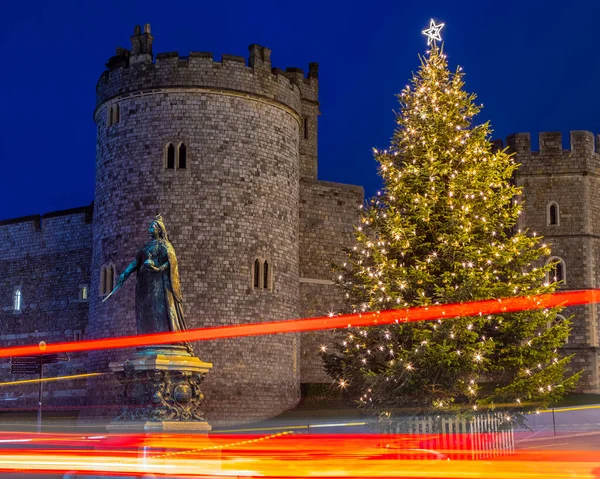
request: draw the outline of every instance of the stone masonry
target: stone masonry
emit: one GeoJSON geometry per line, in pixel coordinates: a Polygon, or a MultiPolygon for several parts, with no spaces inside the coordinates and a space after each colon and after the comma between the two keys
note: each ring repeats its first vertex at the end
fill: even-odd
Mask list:
{"type": "MultiPolygon", "coordinates": [[[[519,223],[519,227],[542,235],[551,246],[552,258],[563,260],[565,279],[562,290],[578,290],[599,287],[600,279],[600,155],[597,151],[594,134],[586,131],[571,131],[570,136],[570,149],[563,150],[561,133],[552,132],[539,133],[539,150],[533,152],[529,133],[524,133],[508,136],[507,145],[520,165],[516,181],[524,190],[520,201],[524,201],[524,208],[519,223]],[[550,224],[549,206],[555,204],[558,211],[557,224],[550,224]]],[[[579,387],[585,392],[600,392],[600,371],[598,305],[588,305],[564,310],[563,315],[567,317],[573,316],[573,324],[568,343],[563,350],[564,354],[576,354],[571,366],[575,370],[585,369],[585,375],[579,387]]]]}
{"type": "MultiPolygon", "coordinates": [[[[95,200],[93,206],[0,222],[0,238],[7,247],[0,251],[0,339],[4,345],[65,341],[135,334],[133,279],[104,304],[100,284],[102,265],[113,265],[118,275],[147,240],[147,226],[156,213],[162,215],[178,255],[187,325],[192,328],[319,316],[340,310],[342,301],[333,283],[330,263],[343,261],[342,246],[351,244],[363,195],[362,187],[321,181],[317,177],[318,65],[311,63],[307,75],[299,68],[273,69],[269,49],[251,44],[249,59],[225,55],[217,62],[210,53],[194,52],[185,57],[173,52],[153,55],[150,25],[135,29],[130,50],[119,48],[98,81],[96,110],[97,140],[95,200]],[[256,257],[270,261],[270,288],[254,288],[253,265],[256,257]],[[168,145],[186,145],[186,167],[168,167],[168,145]],[[14,312],[13,295],[16,287],[22,291],[22,311],[14,312]],[[88,298],[80,298],[83,285],[89,288],[88,298]]],[[[600,160],[591,132],[571,132],[571,150],[563,150],[559,133],[541,133],[539,151],[532,151],[528,133],[509,136],[507,144],[521,165],[516,180],[524,189],[525,206],[519,225],[542,234],[552,245],[553,255],[565,261],[566,289],[596,288],[600,281],[600,160]],[[559,224],[548,225],[548,206],[553,201],[559,208],[559,224]]],[[[205,382],[206,414],[213,425],[250,422],[274,416],[298,404],[301,383],[328,382],[317,353],[326,333],[319,332],[201,342],[195,345],[197,356],[215,365],[205,382]]],[[[47,389],[47,404],[56,407],[84,407],[85,414],[110,416],[119,385],[109,373],[99,378],[52,383],[47,389]]],[[[572,308],[564,314],[574,314],[574,326],[564,353],[577,353],[573,367],[587,371],[581,389],[598,392],[600,380],[598,306],[572,308]]],[[[132,352],[116,350],[77,355],[68,363],[50,366],[49,375],[108,371],[108,362],[126,358],[132,352]]],[[[2,380],[9,380],[9,361],[0,362],[2,380]]],[[[34,404],[34,387],[25,390],[23,400],[34,404]]]]}
{"type": "MultiPolygon", "coordinates": [[[[149,25],[134,30],[131,50],[119,48],[97,83],[97,102],[94,116],[97,127],[96,184],[92,224],[86,224],[87,237],[80,240],[86,252],[82,281],[89,283],[89,301],[79,304],[85,339],[135,334],[133,279],[108,301],[103,304],[100,283],[102,265],[113,265],[118,275],[147,240],[147,225],[156,214],[162,214],[179,260],[186,321],[190,328],[290,319],[327,312],[340,307],[328,265],[331,260],[340,258],[342,244],[349,243],[363,197],[362,187],[322,182],[317,179],[318,65],[310,64],[307,76],[300,68],[272,69],[269,49],[251,44],[249,59],[225,55],[217,62],[210,53],[194,52],[184,57],[176,53],[152,54],[153,39],[149,25]],[[252,269],[256,257],[269,260],[271,288],[254,288],[252,269]],[[168,144],[186,146],[186,168],[168,168],[168,144]]],[[[315,336],[289,334],[196,343],[198,357],[215,365],[204,384],[207,416],[212,425],[248,422],[274,416],[298,404],[301,380],[326,380],[319,367],[315,336]]],[[[88,380],[85,415],[111,416],[117,389],[114,379],[108,375],[88,380]]],[[[86,370],[106,373],[109,362],[126,358],[132,351],[93,351],[86,356],[86,370]]],[[[11,289],[18,282],[23,283],[23,300],[29,313],[31,280],[11,273],[1,282],[6,311],[12,319],[11,289]]],[[[13,234],[17,224],[25,224],[35,235],[33,223],[25,217],[0,226],[0,234],[13,234]]],[[[63,258],[52,258],[52,268],[72,268],[79,259],[67,253],[63,258]]],[[[14,328],[20,332],[39,329],[43,319],[32,312],[30,325],[14,328]]],[[[55,281],[44,286],[62,306],[66,302],[55,281]]],[[[61,313],[47,318],[48,335],[58,330],[61,313]]],[[[38,255],[40,247],[21,248],[21,256],[38,255]]],[[[63,224],[65,237],[76,235],[75,225],[63,224]]]]}
{"type": "MultiPolygon", "coordinates": [[[[93,206],[46,214],[0,221],[0,242],[3,246],[0,256],[0,269],[2,273],[0,280],[0,342],[1,346],[35,344],[43,340],[49,343],[79,340],[88,323],[88,302],[80,297],[84,287],[89,287],[90,278],[92,235],[92,216],[93,206]],[[17,289],[21,291],[21,311],[14,311],[13,296],[17,289]]],[[[77,406],[85,403],[86,385],[83,379],[59,383],[49,383],[44,386],[46,396],[65,406],[77,406]]],[[[86,354],[70,355],[70,362],[46,366],[45,374],[52,376],[59,374],[73,375],[85,372],[86,354]]],[[[0,404],[25,407],[37,404],[37,385],[24,385],[14,392],[7,388],[0,392],[0,397],[9,394],[23,396],[22,401],[0,404]]],[[[10,376],[10,361],[3,359],[0,363],[0,375],[2,381],[26,379],[30,376],[10,376]]]]}

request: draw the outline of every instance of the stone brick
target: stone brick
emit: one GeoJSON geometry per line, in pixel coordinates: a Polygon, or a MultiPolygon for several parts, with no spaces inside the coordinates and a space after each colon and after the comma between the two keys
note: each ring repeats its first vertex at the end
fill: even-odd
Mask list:
{"type": "MultiPolygon", "coordinates": [[[[2,338],[13,344],[37,342],[36,330],[54,341],[58,330],[85,330],[85,339],[135,334],[134,305],[134,278],[106,303],[102,303],[99,288],[101,265],[112,263],[120,274],[147,240],[147,228],[154,215],[162,214],[179,260],[186,323],[191,328],[298,318],[313,311],[340,307],[328,270],[329,260],[338,258],[343,241],[349,240],[358,205],[362,202],[362,188],[317,181],[318,66],[311,63],[307,76],[299,68],[272,69],[269,49],[251,44],[249,61],[224,54],[218,63],[211,54],[194,52],[184,58],[177,53],[158,54],[153,62],[151,29],[146,25],[143,35],[137,27],[132,40],[132,52],[119,48],[97,83],[97,103],[94,115],[97,126],[96,181],[93,224],[79,225],[84,215],[57,214],[48,225],[36,217],[21,219],[0,227],[10,248],[0,253],[0,263],[6,272],[0,286],[5,302],[2,338]],[[256,257],[269,258],[272,267],[273,291],[253,289],[251,267],[256,257]],[[166,170],[164,156],[168,142],[187,146],[187,168],[166,170]],[[9,303],[15,283],[23,284],[25,309],[18,317],[28,321],[16,323],[9,303]],[[89,303],[68,303],[80,283],[90,284],[89,303]],[[324,291],[311,291],[304,279],[326,281],[324,291]],[[118,107],[119,118],[107,118],[118,107]]],[[[204,383],[207,416],[213,425],[253,421],[273,416],[295,406],[300,398],[300,380],[323,380],[316,351],[311,360],[301,356],[301,335],[287,334],[196,343],[197,355],[215,365],[204,383]]],[[[109,374],[87,380],[87,396],[81,396],[82,384],[58,383],[52,396],[59,402],[86,403],[85,415],[110,415],[119,390],[114,377],[109,374]]],[[[127,358],[131,350],[93,351],[77,360],[89,371],[108,372],[108,362],[127,358]]]]}
{"type": "MultiPolygon", "coordinates": [[[[561,133],[539,133],[539,151],[531,151],[530,135],[522,133],[508,138],[507,144],[516,155],[516,161],[521,164],[517,174],[516,183],[524,189],[520,199],[524,203],[523,212],[519,220],[519,227],[542,235],[551,247],[552,255],[563,259],[566,267],[566,282],[560,289],[569,290],[597,288],[600,283],[600,206],[597,200],[600,194],[600,155],[595,151],[594,134],[582,131],[572,131],[570,137],[570,149],[563,151],[561,133]],[[552,202],[558,205],[559,217],[558,224],[550,225],[548,219],[548,206],[552,202]]],[[[574,315],[571,335],[563,352],[567,354],[576,353],[576,359],[572,364],[572,370],[585,369],[585,374],[579,389],[588,392],[600,392],[600,367],[598,309],[597,304],[565,309],[564,316],[574,315]]]]}

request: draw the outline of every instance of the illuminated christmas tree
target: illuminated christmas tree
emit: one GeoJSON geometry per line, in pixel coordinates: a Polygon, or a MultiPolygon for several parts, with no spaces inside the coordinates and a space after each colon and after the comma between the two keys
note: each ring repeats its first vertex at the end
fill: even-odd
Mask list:
{"type": "MultiPolygon", "coordinates": [[[[518,166],[506,151],[493,151],[489,124],[474,125],[473,119],[482,106],[475,104],[475,95],[465,92],[462,71],[450,72],[445,52],[432,41],[442,26],[432,24],[429,33],[431,44],[409,86],[402,89],[396,130],[388,150],[374,152],[385,187],[363,209],[356,235],[356,245],[347,250],[347,263],[338,266],[338,283],[345,293],[348,312],[363,312],[549,293],[557,288],[552,264],[543,264],[551,250],[535,232],[516,230],[520,189],[511,182],[518,166]]],[[[382,412],[398,406],[411,406],[421,410],[486,409],[504,405],[521,412],[531,406],[544,407],[572,389],[581,373],[568,376],[566,369],[571,357],[560,358],[558,349],[565,343],[571,325],[553,310],[532,310],[502,315],[452,318],[431,322],[399,324],[378,327],[348,328],[330,345],[322,348],[326,369],[339,385],[354,393],[360,404],[382,412]]]]}

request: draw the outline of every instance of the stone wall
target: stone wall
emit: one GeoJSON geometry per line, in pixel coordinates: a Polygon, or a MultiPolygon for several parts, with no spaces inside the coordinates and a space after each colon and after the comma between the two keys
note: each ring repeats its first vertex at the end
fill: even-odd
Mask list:
{"type": "MultiPolygon", "coordinates": [[[[570,137],[570,149],[563,150],[561,133],[539,133],[539,150],[533,151],[529,134],[513,135],[507,139],[508,146],[516,155],[516,161],[521,164],[517,176],[517,185],[524,187],[520,201],[524,201],[524,208],[518,226],[542,235],[551,247],[552,256],[564,260],[566,277],[561,289],[570,290],[597,288],[600,283],[600,213],[597,200],[600,196],[600,156],[595,149],[594,134],[583,131],[572,131],[570,137]],[[558,224],[549,224],[549,206],[552,202],[558,206],[558,224]]],[[[586,391],[599,391],[598,315],[596,304],[583,307],[571,308],[565,311],[564,316],[574,314],[572,331],[564,353],[575,352],[577,356],[572,365],[574,370],[584,365],[586,373],[580,388],[586,391]]]]}
{"type": "MultiPolygon", "coordinates": [[[[0,252],[0,341],[3,346],[34,344],[43,341],[50,343],[78,340],[87,327],[88,315],[88,302],[80,298],[80,288],[90,283],[92,219],[92,206],[70,210],[60,211],[45,215],[0,221],[0,243],[4,245],[0,252]],[[22,289],[21,312],[14,311],[13,296],[16,287],[22,289]]],[[[85,394],[85,380],[50,383],[45,387],[49,406],[64,406],[81,404],[85,394]]],[[[70,361],[46,367],[45,372],[48,376],[71,375],[84,372],[85,354],[70,355],[70,361]]],[[[6,388],[1,392],[25,397],[18,403],[19,407],[33,406],[37,401],[37,385],[31,386],[20,386],[14,389],[6,388]]],[[[6,381],[30,378],[10,374],[10,359],[2,359],[0,363],[0,380],[6,381]]],[[[0,405],[9,407],[13,402],[7,402],[0,405]]]]}
{"type": "MultiPolygon", "coordinates": [[[[271,70],[269,49],[251,45],[249,66],[241,59],[224,55],[222,63],[215,63],[210,55],[194,54],[184,59],[172,54],[158,55],[157,59],[126,64],[102,75],[98,84],[96,186],[89,337],[117,336],[134,332],[134,284],[127,284],[109,302],[101,303],[98,277],[102,264],[114,264],[119,274],[134,257],[137,250],[148,240],[147,225],[156,214],[162,214],[178,257],[187,326],[191,328],[299,318],[299,222],[300,132],[303,128],[300,83],[310,96],[313,78],[289,79],[284,72],[271,70]],[[252,266],[256,257],[269,259],[272,270],[272,290],[254,289],[252,282],[252,266]],[[164,156],[167,143],[186,143],[188,155],[186,169],[166,169],[164,156]],[[119,105],[120,121],[109,126],[107,118],[110,108],[119,105]]],[[[297,335],[278,335],[198,343],[195,347],[201,359],[215,364],[205,383],[206,411],[213,425],[253,421],[272,416],[296,405],[299,399],[299,347],[297,335]]],[[[126,357],[129,351],[90,353],[90,369],[105,369],[109,361],[126,357]]],[[[108,405],[116,393],[96,380],[89,382],[92,396],[108,405]]]]}
{"type": "MultiPolygon", "coordinates": [[[[301,181],[300,210],[300,277],[301,315],[305,317],[324,316],[331,312],[338,313],[343,307],[343,298],[332,281],[331,262],[344,263],[343,247],[352,245],[354,241],[354,226],[359,219],[359,206],[363,204],[364,192],[363,187],[306,179],[301,181]]],[[[323,369],[319,353],[320,346],[327,343],[327,331],[317,331],[302,334],[301,351],[301,382],[305,383],[330,382],[323,369]]]]}

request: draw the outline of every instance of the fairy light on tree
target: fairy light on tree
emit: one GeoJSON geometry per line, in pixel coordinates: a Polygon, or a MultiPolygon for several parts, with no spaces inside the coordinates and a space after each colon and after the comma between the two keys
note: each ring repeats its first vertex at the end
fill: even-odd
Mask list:
{"type": "MultiPolygon", "coordinates": [[[[348,312],[365,312],[555,292],[558,283],[544,283],[553,264],[543,265],[551,250],[539,235],[515,229],[523,205],[516,200],[522,191],[511,182],[518,166],[506,151],[493,151],[490,124],[472,122],[483,106],[476,104],[476,96],[465,91],[461,67],[451,73],[443,47],[437,45],[443,25],[431,21],[429,29],[422,32],[428,37],[429,50],[422,56],[420,69],[398,96],[401,106],[396,118],[397,126],[389,149],[373,151],[385,187],[361,209],[361,221],[355,232],[356,244],[346,249],[347,263],[335,266],[338,285],[344,290],[348,312]]],[[[557,351],[566,341],[571,321],[557,315],[559,308],[464,318],[446,318],[440,322],[393,324],[382,327],[348,328],[322,354],[327,372],[364,405],[384,412],[395,406],[449,408],[460,405],[476,410],[508,403],[520,411],[533,402],[544,407],[573,388],[582,372],[569,376],[565,370],[572,356],[560,358],[557,351]]]]}

